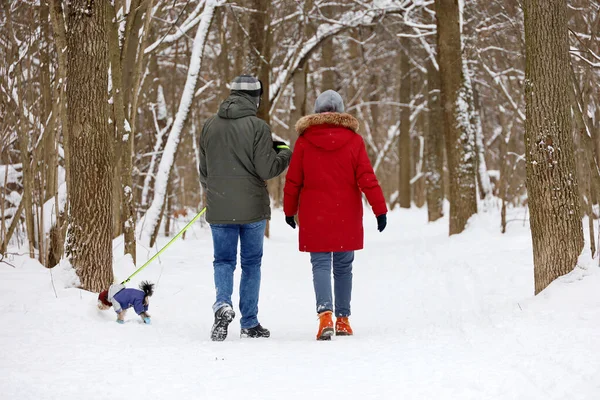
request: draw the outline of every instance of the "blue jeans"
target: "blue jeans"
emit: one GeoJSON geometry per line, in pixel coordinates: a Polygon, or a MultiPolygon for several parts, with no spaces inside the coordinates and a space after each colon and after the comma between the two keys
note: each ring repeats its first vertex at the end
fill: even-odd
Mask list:
{"type": "Polygon", "coordinates": [[[354,260],[354,251],[348,252],[315,252],[311,253],[311,261],[313,268],[313,281],[316,298],[316,305],[317,313],[325,311],[334,311],[332,298],[331,277],[332,265],[333,267],[335,302],[335,317],[348,317],[352,313],[350,308],[352,285],[352,264],[354,260]]]}
{"type": "Polygon", "coordinates": [[[261,264],[263,252],[264,235],[266,226],[266,219],[255,223],[245,224],[211,224],[214,249],[214,279],[216,291],[216,301],[213,306],[214,313],[224,305],[232,306],[231,296],[233,292],[234,272],[236,267],[238,243],[238,238],[240,239],[241,249],[240,254],[242,271],[239,296],[240,300],[239,307],[242,315],[241,324],[242,329],[252,328],[260,324],[257,317],[258,311],[258,305],[261,277],[261,264]]]}

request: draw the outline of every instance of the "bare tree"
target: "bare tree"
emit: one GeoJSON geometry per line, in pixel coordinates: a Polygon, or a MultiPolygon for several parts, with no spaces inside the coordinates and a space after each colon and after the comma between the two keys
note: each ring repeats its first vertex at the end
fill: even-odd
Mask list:
{"type": "Polygon", "coordinates": [[[411,108],[406,106],[411,102],[411,81],[410,48],[411,39],[404,37],[401,40],[400,71],[401,76],[400,83],[400,102],[402,105],[400,113],[400,135],[398,143],[399,157],[400,164],[399,167],[399,205],[403,208],[411,208],[411,119],[411,108]]]}
{"type": "Polygon", "coordinates": [[[462,18],[458,2],[454,0],[435,0],[437,24],[437,31],[441,85],[441,95],[446,127],[446,144],[448,167],[450,176],[449,189],[450,211],[450,235],[459,233],[463,231],[469,218],[477,212],[476,175],[475,132],[471,122],[470,108],[472,104],[472,92],[469,86],[468,73],[463,55],[462,30],[461,22],[462,18]]]}
{"type": "Polygon", "coordinates": [[[443,161],[444,131],[443,116],[440,104],[440,87],[438,66],[434,59],[430,59],[427,64],[428,98],[429,117],[428,124],[428,128],[425,137],[425,161],[428,219],[431,222],[435,221],[443,216],[443,202],[444,198],[443,183],[443,161]]]}
{"type": "Polygon", "coordinates": [[[548,0],[543,2],[527,0],[524,2],[525,18],[526,66],[525,76],[526,119],[525,137],[527,168],[527,187],[531,217],[530,221],[533,244],[535,289],[536,294],[543,290],[556,278],[571,271],[575,266],[584,244],[580,210],[578,180],[575,168],[570,105],[569,49],[567,23],[567,0],[548,0]]]}

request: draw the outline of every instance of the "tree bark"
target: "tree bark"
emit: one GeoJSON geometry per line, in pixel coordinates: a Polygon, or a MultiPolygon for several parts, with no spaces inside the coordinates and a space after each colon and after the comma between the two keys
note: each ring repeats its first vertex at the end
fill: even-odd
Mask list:
{"type": "MultiPolygon", "coordinates": [[[[20,204],[24,206],[26,232],[28,240],[30,258],[35,258],[35,237],[34,230],[33,197],[34,192],[33,181],[33,174],[31,170],[29,148],[31,134],[24,115],[22,115],[16,127],[19,144],[19,148],[22,165],[22,172],[23,192],[20,204]]],[[[24,106],[25,94],[23,90],[22,77],[22,64],[18,59],[19,46],[13,29],[10,5],[8,1],[4,0],[2,4],[6,18],[6,26],[12,46],[12,50],[7,53],[9,64],[15,64],[15,69],[14,74],[16,82],[16,89],[19,104],[16,104],[20,111],[24,106]]],[[[20,218],[20,213],[13,215],[13,221],[20,218]]],[[[10,238],[10,234],[6,239],[6,244],[10,238]]]]}
{"type": "MultiPolygon", "coordinates": [[[[154,0],[150,0],[146,3],[145,14],[142,36],[139,47],[135,41],[137,51],[132,54],[137,54],[137,58],[134,57],[135,63],[133,71],[132,103],[129,109],[129,123],[125,127],[121,142],[123,147],[121,157],[122,215],[122,227],[124,235],[124,250],[125,254],[130,254],[135,264],[136,260],[135,217],[135,206],[133,194],[133,166],[132,162],[134,154],[134,138],[136,133],[137,121],[137,113],[144,57],[144,50],[146,47],[150,23],[152,15],[154,0]]],[[[140,37],[138,32],[136,38],[140,37]]],[[[140,11],[139,16],[143,15],[140,11]]]]}
{"type": "Polygon", "coordinates": [[[270,1],[266,0],[250,0],[249,8],[256,10],[250,15],[249,30],[249,42],[248,55],[246,67],[246,73],[250,74],[257,77],[260,75],[260,71],[265,63],[264,54],[266,40],[268,28],[265,28],[268,21],[268,11],[270,1]]]}
{"type": "Polygon", "coordinates": [[[528,200],[530,209],[530,221],[533,245],[535,288],[536,294],[548,286],[554,279],[573,270],[584,245],[579,198],[578,180],[575,168],[569,96],[569,49],[567,25],[567,0],[526,0],[524,4],[526,53],[525,90],[526,105],[525,144],[528,200]]]}
{"type": "Polygon", "coordinates": [[[122,234],[122,226],[121,222],[122,218],[121,208],[122,196],[121,171],[121,159],[122,147],[121,142],[124,135],[125,119],[125,109],[123,95],[122,71],[121,58],[121,49],[119,41],[118,23],[114,6],[107,2],[106,5],[107,9],[106,18],[108,36],[112,90],[111,94],[112,102],[112,111],[113,149],[114,160],[113,167],[112,197],[113,209],[113,238],[122,234]]]}
{"type": "MultiPolygon", "coordinates": [[[[20,129],[18,133],[22,166],[23,182],[23,189],[22,201],[24,205],[26,228],[29,247],[29,256],[35,259],[35,241],[34,226],[33,203],[33,196],[34,192],[33,183],[33,176],[30,164],[29,144],[30,133],[26,124],[25,118],[21,118],[20,129]]],[[[21,72],[21,67],[16,68],[17,82],[17,87],[22,89],[21,72]]],[[[24,96],[22,90],[20,90],[19,99],[23,102],[24,96]]],[[[14,218],[20,218],[16,214],[14,218]]],[[[22,105],[17,106],[22,107],[22,105]]]]}
{"type": "MultiPolygon", "coordinates": [[[[66,54],[67,44],[64,18],[61,0],[50,0],[50,18],[53,30],[54,44],[57,56],[58,63],[57,70],[57,91],[58,95],[56,98],[58,103],[54,108],[57,112],[56,121],[60,121],[63,143],[64,154],[65,176],[67,197],[63,216],[61,217],[57,212],[57,218],[60,217],[59,224],[60,231],[55,237],[59,238],[58,243],[55,244],[59,250],[55,256],[60,257],[64,251],[63,243],[65,236],[67,219],[63,217],[69,214],[70,176],[70,168],[68,168],[70,161],[70,151],[69,134],[66,101],[66,54]]],[[[58,190],[56,190],[55,209],[58,210],[58,190]]],[[[56,142],[60,142],[57,138],[56,142]]]]}
{"type": "Polygon", "coordinates": [[[246,69],[247,73],[260,79],[263,84],[263,93],[261,103],[258,112],[258,117],[264,120],[268,124],[270,124],[270,110],[271,106],[270,97],[270,45],[271,35],[269,27],[270,20],[269,16],[270,6],[270,1],[266,0],[251,0],[252,6],[257,11],[250,16],[249,47],[248,61],[246,69]]]}
{"type": "MultiPolygon", "coordinates": [[[[320,65],[322,69],[321,80],[321,92],[328,90],[338,90],[336,79],[334,52],[335,54],[334,45],[334,37],[329,37],[322,42],[321,49],[321,61],[320,65]]],[[[337,6],[320,6],[321,12],[326,18],[334,19],[337,10],[337,6]]]]}
{"type": "Polygon", "coordinates": [[[441,93],[446,129],[446,150],[449,174],[450,225],[449,230],[450,235],[461,233],[464,229],[469,218],[477,212],[475,132],[470,122],[469,104],[473,99],[468,97],[471,93],[468,86],[466,64],[462,54],[462,47],[459,4],[456,0],[435,0],[437,31],[441,84],[441,93]]]}
{"type": "Polygon", "coordinates": [[[428,128],[425,135],[425,160],[426,190],[428,213],[428,221],[432,222],[437,220],[443,216],[443,202],[444,198],[443,181],[443,147],[444,143],[443,138],[444,133],[443,124],[443,116],[440,104],[440,85],[439,72],[431,60],[427,64],[428,102],[429,113],[428,128]]]}
{"type": "MultiPolygon", "coordinates": [[[[270,125],[270,111],[271,107],[270,94],[270,57],[271,53],[270,48],[271,33],[269,28],[270,20],[269,14],[270,8],[270,1],[266,0],[251,0],[250,2],[253,8],[258,11],[250,15],[249,46],[249,52],[246,73],[256,77],[263,83],[263,93],[260,106],[256,115],[270,125]]],[[[265,236],[270,238],[270,221],[267,221],[265,236]]],[[[274,186],[274,181],[270,182],[269,186],[274,186]]]]}
{"type": "Polygon", "coordinates": [[[68,166],[71,170],[70,195],[71,206],[66,247],[66,254],[80,279],[82,288],[92,291],[99,292],[113,283],[112,259],[112,213],[111,188],[113,155],[112,150],[112,137],[108,124],[108,99],[107,92],[109,59],[108,48],[108,39],[105,20],[107,9],[104,2],[91,2],[84,0],[72,0],[67,20],[68,30],[66,34],[67,46],[67,114],[72,155],[68,166]]]}
{"type": "Polygon", "coordinates": [[[231,80],[230,76],[229,59],[229,44],[227,36],[227,32],[228,30],[225,24],[227,16],[227,8],[221,8],[216,11],[215,16],[220,46],[220,52],[218,58],[218,62],[220,74],[220,91],[219,102],[224,100],[229,96],[229,91],[227,85],[231,80]]]}
{"type": "MultiPolygon", "coordinates": [[[[411,136],[410,127],[411,107],[401,107],[400,112],[400,134],[398,143],[399,159],[399,204],[401,208],[411,208],[411,136]]],[[[410,39],[404,37],[400,39],[402,51],[400,58],[400,72],[401,76],[400,99],[400,103],[405,104],[409,104],[411,100],[411,85],[410,62],[409,58],[410,50],[410,39]]]]}
{"type": "Polygon", "coordinates": [[[477,178],[479,197],[482,200],[489,200],[492,195],[492,187],[489,175],[488,174],[487,165],[485,157],[485,147],[483,139],[483,131],[480,112],[481,108],[479,105],[478,96],[472,84],[470,76],[467,76],[467,80],[471,83],[467,86],[472,88],[470,108],[471,115],[470,122],[475,132],[475,142],[477,157],[476,161],[477,169],[477,178]]]}
{"type": "MultiPolygon", "coordinates": [[[[295,123],[307,113],[307,92],[308,62],[304,62],[299,65],[297,73],[292,77],[293,93],[292,104],[294,105],[290,111],[290,118],[288,123],[289,127],[288,134],[293,148],[297,139],[297,134],[295,128],[295,123]]],[[[305,0],[303,9],[305,17],[303,20],[302,31],[302,40],[306,40],[306,38],[311,36],[314,29],[308,22],[307,14],[309,13],[313,5],[313,0],[305,0]]]]}
{"type": "Polygon", "coordinates": [[[40,54],[41,69],[40,82],[42,89],[41,99],[43,103],[42,123],[48,125],[53,125],[52,129],[46,128],[44,135],[44,162],[46,170],[46,190],[44,196],[44,201],[48,200],[54,196],[57,190],[57,168],[56,137],[56,125],[52,123],[48,119],[51,115],[53,107],[52,103],[53,93],[50,77],[50,46],[51,46],[49,26],[49,11],[48,0],[41,0],[40,5],[40,23],[43,40],[41,45],[40,54]]]}
{"type": "Polygon", "coordinates": [[[139,33],[144,23],[143,14],[146,9],[147,2],[140,0],[131,0],[129,15],[126,16],[126,20],[121,53],[122,75],[124,103],[128,108],[125,113],[128,115],[134,112],[129,108],[133,103],[134,92],[138,89],[134,88],[135,84],[135,80],[136,56],[140,38],[139,33]]]}

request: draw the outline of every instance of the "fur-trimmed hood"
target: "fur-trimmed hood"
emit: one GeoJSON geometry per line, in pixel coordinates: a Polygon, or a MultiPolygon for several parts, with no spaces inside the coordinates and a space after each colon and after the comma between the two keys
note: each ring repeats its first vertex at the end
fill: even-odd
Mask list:
{"type": "Polygon", "coordinates": [[[304,138],[313,145],[319,148],[329,151],[334,151],[343,147],[355,137],[359,127],[359,123],[353,116],[343,113],[320,113],[303,117],[296,123],[296,130],[300,136],[304,138]]]}
{"type": "Polygon", "coordinates": [[[312,114],[301,118],[295,125],[296,132],[301,135],[310,127],[321,125],[327,125],[345,128],[349,129],[358,134],[359,124],[358,120],[351,115],[346,113],[321,113],[319,114],[312,114]]]}

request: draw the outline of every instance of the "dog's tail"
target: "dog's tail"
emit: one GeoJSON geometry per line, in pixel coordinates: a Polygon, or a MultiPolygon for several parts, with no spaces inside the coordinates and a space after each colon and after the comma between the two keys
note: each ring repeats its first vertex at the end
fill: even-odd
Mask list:
{"type": "Polygon", "coordinates": [[[150,297],[153,295],[154,289],[154,284],[149,282],[150,281],[142,281],[139,287],[145,294],[145,296],[150,297]]]}

